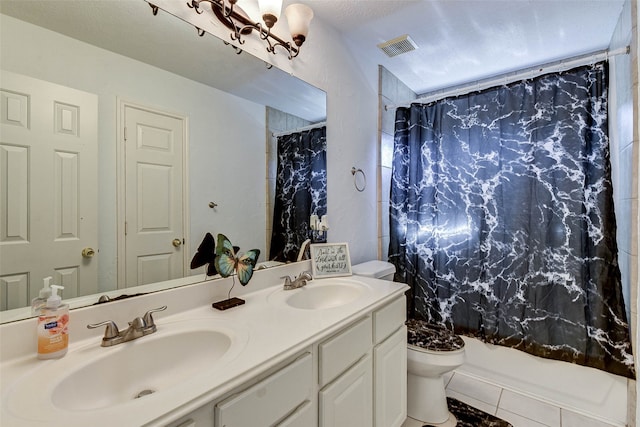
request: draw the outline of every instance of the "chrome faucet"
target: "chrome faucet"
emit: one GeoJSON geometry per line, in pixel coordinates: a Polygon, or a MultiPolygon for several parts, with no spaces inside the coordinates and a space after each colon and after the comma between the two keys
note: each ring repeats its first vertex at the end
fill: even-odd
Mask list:
{"type": "Polygon", "coordinates": [[[141,337],[145,335],[144,332],[146,325],[145,321],[140,317],[136,317],[133,321],[129,322],[129,326],[122,334],[122,342],[130,341],[141,337]]]}
{"type": "Polygon", "coordinates": [[[100,346],[107,347],[133,340],[152,333],[156,332],[157,328],[152,315],[153,313],[166,310],[167,306],[163,306],[158,308],[147,311],[143,317],[136,317],[129,324],[128,328],[123,331],[119,331],[117,326],[114,321],[109,320],[94,324],[87,325],[87,329],[93,329],[102,326],[106,326],[105,333],[100,346]]]}
{"type": "Polygon", "coordinates": [[[312,276],[308,271],[304,271],[296,278],[292,282],[290,276],[286,276],[280,277],[285,280],[284,285],[284,290],[289,290],[296,289],[302,287],[306,285],[308,280],[312,280],[312,276]]]}

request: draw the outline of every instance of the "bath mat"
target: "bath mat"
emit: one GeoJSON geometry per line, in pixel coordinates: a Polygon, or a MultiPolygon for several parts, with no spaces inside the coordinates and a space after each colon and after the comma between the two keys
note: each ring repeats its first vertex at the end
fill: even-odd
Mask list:
{"type": "MultiPolygon", "coordinates": [[[[458,419],[457,427],[513,427],[510,423],[480,410],[472,407],[460,401],[453,398],[447,397],[447,401],[449,410],[458,419]]],[[[427,424],[422,427],[434,427],[431,425],[427,424]]]]}

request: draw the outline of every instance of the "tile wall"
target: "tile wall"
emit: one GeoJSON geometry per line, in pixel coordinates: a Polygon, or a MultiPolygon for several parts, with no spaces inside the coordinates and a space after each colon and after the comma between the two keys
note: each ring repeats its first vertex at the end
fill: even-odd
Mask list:
{"type": "MultiPolygon", "coordinates": [[[[619,261],[622,275],[623,291],[631,330],[633,350],[638,348],[638,251],[638,181],[639,153],[638,120],[633,118],[638,116],[638,70],[637,1],[626,0],[610,44],[610,51],[632,45],[630,54],[618,55],[610,59],[610,85],[611,89],[610,106],[611,159],[613,171],[614,199],[618,229],[618,241],[619,261]]],[[[637,422],[637,384],[630,380],[628,400],[628,419],[630,427],[635,427],[637,422]]],[[[639,360],[636,349],[635,361],[637,370],[639,360]]]]}
{"type": "Polygon", "coordinates": [[[388,215],[393,147],[394,143],[395,111],[394,105],[416,99],[416,94],[392,74],[382,66],[379,66],[379,84],[378,91],[379,97],[378,138],[379,148],[377,158],[377,187],[378,245],[378,259],[387,261],[388,257],[389,235],[389,220],[388,215]],[[386,110],[385,106],[390,106],[386,110]]]}

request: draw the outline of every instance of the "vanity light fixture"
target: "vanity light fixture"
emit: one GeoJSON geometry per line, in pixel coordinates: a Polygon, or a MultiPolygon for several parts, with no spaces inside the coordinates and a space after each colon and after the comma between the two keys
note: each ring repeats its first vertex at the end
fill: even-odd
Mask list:
{"type": "Polygon", "coordinates": [[[310,21],[313,17],[313,9],[303,4],[291,4],[285,10],[293,42],[287,42],[270,31],[279,19],[282,6],[282,0],[258,0],[263,22],[253,22],[243,9],[237,5],[239,0],[188,0],[187,5],[201,15],[204,11],[201,7],[201,3],[209,3],[213,13],[218,20],[232,31],[229,37],[240,44],[245,44],[243,37],[251,34],[254,30],[258,32],[259,37],[267,43],[267,51],[276,55],[276,47],[281,47],[286,51],[290,60],[297,56],[308,34],[310,21]]]}

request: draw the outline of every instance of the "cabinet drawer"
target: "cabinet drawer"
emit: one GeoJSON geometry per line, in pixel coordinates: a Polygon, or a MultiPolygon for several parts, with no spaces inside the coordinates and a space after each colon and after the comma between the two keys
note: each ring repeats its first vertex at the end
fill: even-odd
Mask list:
{"type": "Polygon", "coordinates": [[[406,322],[406,297],[403,295],[377,311],[373,315],[375,344],[378,344],[388,337],[406,322]]]}
{"type": "Polygon", "coordinates": [[[321,387],[330,382],[338,375],[356,362],[367,352],[372,348],[372,325],[370,317],[366,317],[344,331],[322,343],[319,346],[319,383],[321,387]]]}
{"type": "Polygon", "coordinates": [[[286,367],[277,372],[246,390],[215,405],[216,426],[226,427],[270,426],[282,419],[289,413],[295,410],[297,406],[310,398],[313,386],[312,382],[312,357],[310,353],[306,353],[286,367]]]}

